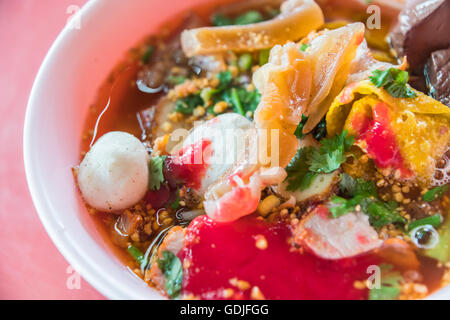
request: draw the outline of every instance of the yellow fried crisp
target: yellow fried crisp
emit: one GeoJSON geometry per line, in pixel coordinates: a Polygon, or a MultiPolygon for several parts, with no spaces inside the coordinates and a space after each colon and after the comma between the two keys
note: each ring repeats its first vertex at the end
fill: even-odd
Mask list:
{"type": "MultiPolygon", "coordinates": [[[[405,167],[413,172],[412,178],[416,178],[423,184],[428,183],[433,176],[436,166],[436,160],[440,159],[448,148],[450,140],[450,108],[416,90],[416,98],[395,98],[382,88],[378,88],[368,80],[348,85],[334,100],[326,117],[328,135],[333,136],[345,129],[358,138],[361,133],[361,123],[363,119],[372,120],[374,108],[380,103],[387,107],[390,129],[393,133],[405,167]]],[[[364,141],[356,142],[361,148],[365,149],[364,141]]]]}

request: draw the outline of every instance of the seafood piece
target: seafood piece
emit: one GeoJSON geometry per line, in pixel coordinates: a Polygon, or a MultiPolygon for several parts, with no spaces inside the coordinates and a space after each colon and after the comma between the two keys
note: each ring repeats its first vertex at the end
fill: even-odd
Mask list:
{"type": "Polygon", "coordinates": [[[139,140],[132,135],[124,132],[109,132],[101,137],[92,147],[86,155],[80,165],[78,171],[78,184],[84,199],[89,205],[98,210],[106,212],[114,212],[131,207],[143,198],[148,188],[149,176],[148,164],[149,158],[146,148],[139,140]]]}
{"type": "Polygon", "coordinates": [[[332,102],[342,89],[346,83],[350,70],[351,62],[355,58],[358,47],[364,39],[364,24],[360,23],[353,23],[335,30],[327,31],[313,39],[310,43],[310,47],[306,53],[311,62],[313,76],[310,101],[308,105],[307,114],[309,117],[303,129],[303,133],[309,133],[320,122],[327,112],[332,102]]]}
{"type": "Polygon", "coordinates": [[[255,73],[253,81],[260,92],[262,96],[254,117],[257,136],[250,137],[248,157],[238,162],[228,174],[211,186],[205,194],[204,208],[209,217],[218,221],[232,221],[255,211],[261,196],[261,190],[270,185],[276,185],[282,182],[286,176],[284,168],[295,154],[298,147],[298,143],[294,133],[306,106],[310,92],[311,76],[309,62],[293,43],[289,43],[283,46],[277,46],[272,49],[268,63],[255,73]],[[270,155],[269,159],[260,156],[262,151],[265,155],[270,155]]]}
{"type": "Polygon", "coordinates": [[[368,80],[348,85],[335,99],[327,115],[327,130],[329,135],[335,135],[344,129],[357,138],[356,144],[373,159],[376,166],[387,176],[394,174],[399,179],[412,179],[417,178],[419,183],[428,186],[431,179],[435,172],[437,159],[441,159],[447,150],[450,142],[450,109],[432,98],[418,91],[415,98],[395,98],[382,88],[378,88],[368,80]]]}
{"type": "MultiPolygon", "coordinates": [[[[189,148],[190,145],[194,145],[200,141],[209,141],[209,146],[204,151],[203,159],[206,159],[206,169],[199,185],[194,188],[199,195],[203,195],[208,188],[215,182],[219,180],[237,163],[242,161],[246,151],[247,137],[257,133],[251,121],[244,117],[236,113],[226,113],[218,116],[194,128],[185,139],[183,143],[183,149],[189,148]]],[[[200,155],[196,158],[201,159],[200,155]]],[[[196,157],[194,154],[194,162],[196,157]]]]}
{"type": "Polygon", "coordinates": [[[294,230],[294,240],[296,244],[306,246],[310,249],[318,256],[325,259],[338,259],[352,257],[374,249],[380,246],[382,242],[378,237],[377,233],[371,226],[369,222],[368,216],[360,212],[348,213],[338,218],[331,218],[328,208],[322,205],[317,207],[305,218],[300,223],[294,230]]]}
{"type": "Polygon", "coordinates": [[[297,40],[305,36],[310,32],[319,27],[323,24],[324,18],[320,7],[312,0],[287,0],[281,6],[281,14],[271,20],[264,22],[242,26],[205,27],[184,31],[181,36],[182,47],[185,53],[188,57],[199,54],[209,54],[227,51],[227,50],[238,51],[253,51],[270,48],[277,44],[282,44],[288,41],[297,40]]]}

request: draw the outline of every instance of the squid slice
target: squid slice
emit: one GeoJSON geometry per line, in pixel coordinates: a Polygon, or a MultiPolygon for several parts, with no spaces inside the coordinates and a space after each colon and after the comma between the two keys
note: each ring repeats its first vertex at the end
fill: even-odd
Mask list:
{"type": "Polygon", "coordinates": [[[333,100],[343,88],[347,80],[350,70],[352,60],[355,58],[358,47],[364,39],[364,24],[360,23],[353,23],[341,28],[325,32],[314,39],[310,43],[310,48],[307,53],[311,61],[313,70],[313,80],[311,92],[311,99],[307,110],[309,118],[304,127],[303,133],[308,133],[322,120],[329,108],[333,100]]]}
{"type": "Polygon", "coordinates": [[[294,133],[308,102],[312,76],[309,60],[299,51],[294,43],[288,43],[283,46],[275,46],[271,51],[269,62],[255,73],[253,81],[255,85],[261,93],[261,101],[255,113],[254,122],[254,134],[249,134],[249,157],[239,162],[225,175],[208,189],[205,195],[204,207],[208,216],[214,220],[223,222],[232,221],[255,211],[260,200],[261,190],[270,185],[276,185],[282,182],[286,177],[285,167],[297,151],[298,143],[294,133]],[[261,157],[261,150],[269,159],[261,157]],[[273,131],[278,134],[273,138],[273,131]]]}
{"type": "Polygon", "coordinates": [[[285,167],[295,154],[298,148],[298,141],[294,134],[308,103],[311,87],[311,82],[312,76],[310,62],[303,53],[299,51],[294,43],[289,43],[283,46],[276,46],[271,50],[269,62],[261,68],[254,74],[253,81],[256,87],[262,95],[260,104],[255,112],[254,118],[255,124],[261,134],[266,134],[271,137],[271,130],[278,130],[279,136],[278,150],[272,150],[272,141],[268,138],[267,148],[269,153],[278,152],[278,163],[270,163],[269,166],[276,166],[285,167]]]}
{"type": "Polygon", "coordinates": [[[227,51],[227,50],[238,51],[254,51],[272,47],[277,44],[282,44],[290,40],[297,40],[305,36],[310,32],[320,27],[324,22],[324,18],[321,8],[312,0],[287,0],[280,6],[281,14],[269,21],[242,26],[204,27],[184,31],[181,36],[182,47],[185,54],[189,57],[199,54],[209,54],[227,51]]]}

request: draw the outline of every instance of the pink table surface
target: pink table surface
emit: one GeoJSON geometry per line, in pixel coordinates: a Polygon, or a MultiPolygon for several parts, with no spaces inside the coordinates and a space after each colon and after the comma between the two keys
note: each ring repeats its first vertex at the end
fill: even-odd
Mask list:
{"type": "Polygon", "coordinates": [[[68,263],[52,243],[39,219],[30,197],[25,177],[22,149],[23,125],[27,101],[35,76],[46,53],[68,19],[67,8],[71,5],[82,6],[87,0],[0,0],[0,160],[0,299],[103,299],[103,296],[82,279],[77,290],[77,275],[72,273],[68,263]]]}

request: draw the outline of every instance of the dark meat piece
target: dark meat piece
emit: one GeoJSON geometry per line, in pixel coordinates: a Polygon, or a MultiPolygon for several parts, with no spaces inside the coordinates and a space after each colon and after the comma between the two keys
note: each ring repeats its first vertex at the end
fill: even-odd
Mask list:
{"type": "Polygon", "coordinates": [[[440,101],[450,107],[450,48],[446,49],[433,52],[425,68],[425,74],[428,88],[431,96],[435,99],[440,101]]]}
{"type": "Polygon", "coordinates": [[[204,23],[201,18],[194,14],[189,14],[182,23],[178,31],[173,34],[169,39],[165,39],[160,43],[159,43],[148,64],[146,64],[138,74],[138,78],[137,81],[152,89],[156,89],[162,86],[166,78],[170,73],[171,69],[176,66],[179,67],[179,75],[187,76],[190,70],[188,64],[188,60],[185,56],[181,48],[180,36],[180,32],[185,29],[189,29],[204,26],[204,23]]]}
{"type": "Polygon", "coordinates": [[[405,9],[399,14],[399,22],[390,35],[391,44],[399,57],[406,55],[414,75],[423,75],[423,68],[431,53],[438,50],[450,47],[450,1],[446,0],[408,0],[405,9]]]}

